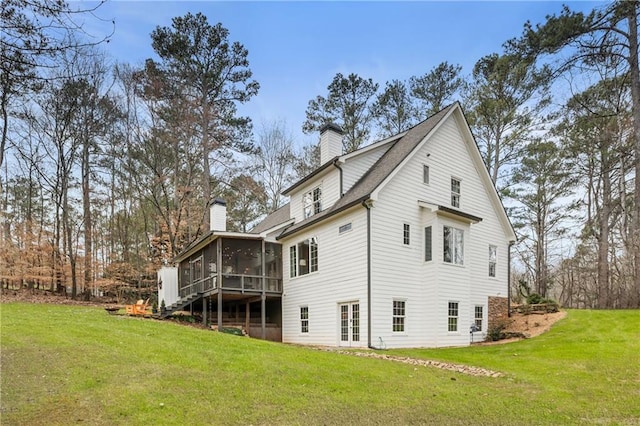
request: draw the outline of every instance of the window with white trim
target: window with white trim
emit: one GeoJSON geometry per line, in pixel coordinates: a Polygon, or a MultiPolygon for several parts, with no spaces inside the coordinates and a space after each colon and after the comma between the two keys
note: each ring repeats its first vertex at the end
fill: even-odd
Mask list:
{"type": "Polygon", "coordinates": [[[458,302],[448,302],[448,332],[458,332],[458,317],[459,315],[458,310],[459,306],[458,302]]]}
{"type": "Polygon", "coordinates": [[[296,277],[297,275],[297,269],[296,265],[297,261],[297,246],[293,245],[294,246],[290,246],[290,277],[296,277]]]}
{"type": "Polygon", "coordinates": [[[406,302],[403,300],[393,300],[393,313],[392,326],[393,332],[405,332],[405,314],[406,302]]]}
{"type": "Polygon", "coordinates": [[[460,180],[455,178],[451,178],[451,205],[454,207],[460,207],[461,186],[461,182],[460,180]]]}
{"type": "Polygon", "coordinates": [[[318,246],[316,238],[313,237],[290,247],[290,277],[294,277],[309,274],[309,273],[318,271],[318,246]]]}
{"type": "Polygon", "coordinates": [[[304,306],[300,308],[301,333],[308,333],[309,331],[309,313],[308,306],[304,306]]]}
{"type": "Polygon", "coordinates": [[[321,202],[322,195],[322,191],[320,187],[317,187],[303,195],[303,204],[304,218],[308,218],[315,214],[319,213],[322,209],[322,200],[321,202]]]}
{"type": "Polygon", "coordinates": [[[482,331],[483,327],[482,328],[483,322],[483,306],[481,305],[476,305],[474,311],[474,322],[476,327],[476,331],[482,331]]]}
{"type": "Polygon", "coordinates": [[[425,227],[425,255],[424,260],[427,261],[431,261],[432,259],[432,228],[432,226],[425,227]]]}
{"type": "Polygon", "coordinates": [[[452,264],[463,265],[464,263],[464,231],[460,229],[449,226],[443,226],[443,262],[452,264]]]}
{"type": "Polygon", "coordinates": [[[489,277],[496,277],[497,252],[497,246],[491,245],[489,245],[489,277]]]}
{"type": "Polygon", "coordinates": [[[429,184],[429,177],[430,179],[429,172],[429,166],[427,165],[423,165],[423,183],[425,184],[429,184]]]}
{"type": "Polygon", "coordinates": [[[405,223],[404,225],[403,223],[403,244],[405,245],[409,245],[410,243],[410,225],[405,223]]]}

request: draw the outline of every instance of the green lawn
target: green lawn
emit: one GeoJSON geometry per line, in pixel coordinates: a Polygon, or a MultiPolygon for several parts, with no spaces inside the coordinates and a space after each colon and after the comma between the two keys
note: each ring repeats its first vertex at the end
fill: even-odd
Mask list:
{"type": "Polygon", "coordinates": [[[452,349],[384,351],[388,353],[474,365],[506,373],[500,378],[474,377],[437,369],[349,356],[245,338],[146,319],[107,315],[103,309],[69,306],[1,303],[1,424],[173,424],[487,424],[514,425],[549,424],[640,424],[640,311],[572,311],[548,333],[534,339],[502,345],[452,349]]]}

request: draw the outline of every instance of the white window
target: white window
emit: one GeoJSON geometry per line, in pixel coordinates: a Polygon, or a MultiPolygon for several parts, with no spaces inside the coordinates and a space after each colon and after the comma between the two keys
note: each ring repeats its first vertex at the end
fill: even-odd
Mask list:
{"type": "Polygon", "coordinates": [[[429,166],[425,165],[423,165],[423,183],[425,184],[429,184],[429,166]]]}
{"type": "Polygon", "coordinates": [[[491,245],[489,247],[489,277],[496,277],[496,273],[497,253],[497,246],[491,245]]]}
{"type": "Polygon", "coordinates": [[[424,260],[427,261],[431,261],[432,259],[432,228],[432,226],[425,227],[425,256],[424,260]]]}
{"type": "Polygon", "coordinates": [[[401,300],[393,300],[393,313],[392,326],[393,332],[405,332],[405,301],[401,300]]]}
{"type": "Polygon", "coordinates": [[[448,302],[448,332],[458,332],[458,302],[448,302]]]}
{"type": "Polygon", "coordinates": [[[455,178],[451,178],[451,205],[454,207],[460,207],[461,184],[460,180],[455,178]]]}
{"type": "Polygon", "coordinates": [[[348,223],[339,227],[339,234],[341,234],[345,232],[350,231],[352,228],[352,222],[348,223]]]}
{"type": "Polygon", "coordinates": [[[309,240],[310,253],[310,272],[316,272],[318,269],[318,247],[317,243],[316,238],[313,238],[309,240]]]}
{"type": "Polygon", "coordinates": [[[309,331],[309,313],[307,305],[300,308],[301,333],[308,333],[309,331]]]}
{"type": "Polygon", "coordinates": [[[459,265],[464,265],[464,231],[460,229],[448,226],[443,226],[443,262],[459,265]]]}
{"type": "Polygon", "coordinates": [[[297,261],[297,247],[294,245],[290,247],[290,277],[296,277],[297,275],[297,269],[296,265],[297,261]]]}
{"type": "Polygon", "coordinates": [[[475,306],[474,317],[476,329],[476,331],[482,331],[483,327],[482,328],[483,318],[483,306],[479,305],[475,306]]]}
{"type": "Polygon", "coordinates": [[[304,218],[308,218],[315,214],[319,213],[322,209],[322,204],[321,200],[322,192],[320,187],[318,187],[304,194],[303,199],[304,218]]]}
{"type": "Polygon", "coordinates": [[[305,275],[318,270],[318,245],[315,237],[303,241],[294,246],[290,246],[290,277],[294,277],[302,275],[305,275]]]}
{"type": "Polygon", "coordinates": [[[408,224],[403,224],[403,244],[405,245],[409,245],[410,243],[410,225],[408,224]]]}

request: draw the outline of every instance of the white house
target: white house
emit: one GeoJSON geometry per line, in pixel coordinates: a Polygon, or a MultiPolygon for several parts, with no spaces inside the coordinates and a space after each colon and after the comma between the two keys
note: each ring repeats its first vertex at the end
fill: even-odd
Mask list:
{"type": "Polygon", "coordinates": [[[457,102],[407,131],[342,156],[341,132],[335,125],[326,125],[321,132],[321,167],[285,191],[291,202],[252,230],[283,244],[282,338],[284,342],[333,346],[378,347],[433,347],[466,345],[486,334],[490,299],[507,304],[509,271],[509,246],[515,239],[515,234],[488,173],[460,106],[457,102]],[[471,336],[472,324],[479,330],[471,336]]]}
{"type": "Polygon", "coordinates": [[[284,342],[318,345],[385,348],[459,346],[484,338],[492,311],[506,314],[509,286],[509,247],[516,237],[458,103],[446,108],[407,131],[343,156],[341,130],[331,123],[321,129],[321,167],[283,192],[291,202],[267,217],[247,235],[213,230],[178,256],[180,297],[177,308],[201,298],[204,318],[207,310],[217,311],[218,325],[222,326],[226,318],[246,321],[247,329],[260,315],[263,339],[271,325],[284,342]],[[202,286],[205,290],[195,295],[187,294],[202,286]],[[227,247],[243,247],[231,252],[227,247]]]}

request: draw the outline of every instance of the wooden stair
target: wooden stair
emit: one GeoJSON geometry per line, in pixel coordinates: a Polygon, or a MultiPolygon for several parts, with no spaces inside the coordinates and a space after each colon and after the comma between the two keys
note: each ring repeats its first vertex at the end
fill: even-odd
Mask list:
{"type": "Polygon", "coordinates": [[[213,293],[214,289],[205,292],[197,293],[193,293],[185,297],[180,299],[171,305],[167,306],[164,311],[160,310],[156,316],[162,319],[166,318],[170,316],[175,312],[182,310],[186,306],[200,299],[208,296],[213,293]]]}

